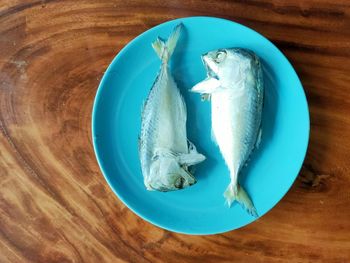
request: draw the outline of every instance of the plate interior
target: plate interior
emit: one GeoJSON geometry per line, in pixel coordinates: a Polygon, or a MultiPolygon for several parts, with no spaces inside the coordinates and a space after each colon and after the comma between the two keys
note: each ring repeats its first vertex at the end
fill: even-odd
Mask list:
{"type": "Polygon", "coordinates": [[[249,164],[241,173],[239,180],[250,195],[260,216],[270,210],[286,193],[298,174],[306,152],[309,132],[309,117],[306,99],[300,82],[294,70],[288,61],[274,45],[255,31],[236,23],[222,19],[203,17],[194,17],[170,21],[145,32],[127,45],[111,63],[102,80],[96,96],[93,112],[93,136],[94,146],[99,164],[110,186],[123,202],[138,215],[156,225],[173,231],[191,234],[213,234],[235,229],[255,220],[235,202],[230,209],[225,204],[223,193],[229,182],[229,173],[220,154],[218,147],[211,141],[210,103],[201,101],[199,95],[188,92],[192,86],[205,78],[206,73],[201,61],[200,54],[219,48],[240,47],[252,49],[262,60],[264,72],[265,90],[265,97],[262,122],[263,128],[262,142],[259,149],[255,151],[249,164]],[[160,62],[150,44],[158,35],[166,39],[174,26],[181,22],[186,27],[171,61],[173,75],[186,102],[188,116],[187,127],[188,137],[196,146],[198,151],[206,155],[207,160],[196,166],[195,175],[198,183],[191,187],[178,191],[164,193],[147,191],[143,183],[138,154],[138,137],[140,130],[141,107],[148,94],[160,67],[160,62]]]}

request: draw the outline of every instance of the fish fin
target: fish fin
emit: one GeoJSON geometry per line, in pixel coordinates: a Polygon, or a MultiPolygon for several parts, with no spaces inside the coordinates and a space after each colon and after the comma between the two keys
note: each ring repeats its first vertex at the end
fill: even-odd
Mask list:
{"type": "Polygon", "coordinates": [[[242,207],[251,215],[255,217],[259,217],[258,216],[257,212],[252,202],[247,193],[243,188],[243,187],[238,184],[236,186],[233,184],[231,182],[224,193],[224,196],[229,207],[231,206],[232,202],[236,201],[241,204],[242,207]]]}
{"type": "Polygon", "coordinates": [[[141,139],[139,135],[138,137],[138,151],[140,156],[141,154],[140,155],[141,148],[141,139]]]}
{"type": "Polygon", "coordinates": [[[144,114],[146,103],[146,101],[143,101],[141,107],[141,122],[144,118],[144,114]]]}
{"type": "Polygon", "coordinates": [[[174,51],[184,26],[183,27],[183,23],[179,23],[173,30],[173,31],[169,37],[166,43],[168,53],[168,58],[170,58],[174,51]]]}
{"type": "Polygon", "coordinates": [[[190,91],[192,92],[199,93],[209,94],[213,93],[216,88],[220,87],[220,82],[218,79],[211,77],[209,77],[195,85],[190,91]]]}
{"type": "Polygon", "coordinates": [[[141,116],[143,112],[145,107],[145,101],[143,101],[141,107],[141,116]]]}
{"type": "Polygon", "coordinates": [[[178,158],[178,162],[182,165],[191,166],[199,163],[205,160],[206,158],[205,156],[199,153],[198,152],[195,146],[191,141],[187,140],[188,142],[188,151],[190,151],[186,154],[179,154],[178,158]]]}
{"type": "Polygon", "coordinates": [[[258,149],[260,145],[262,137],[262,128],[260,127],[256,141],[255,146],[256,149],[258,149]]]}
{"type": "Polygon", "coordinates": [[[165,47],[165,42],[161,39],[158,37],[152,44],[152,46],[155,51],[159,57],[161,59],[162,59],[165,47]]]}
{"type": "Polygon", "coordinates": [[[180,94],[179,93],[180,101],[180,102],[178,106],[179,106],[180,118],[180,123],[182,123],[186,124],[187,118],[187,109],[185,101],[182,95],[180,94]]]}
{"type": "Polygon", "coordinates": [[[206,158],[205,156],[197,152],[190,152],[192,153],[184,154],[180,154],[177,159],[179,164],[182,165],[191,166],[199,163],[205,160],[206,158]]]}
{"type": "Polygon", "coordinates": [[[169,60],[171,56],[172,55],[182,31],[183,25],[182,23],[179,23],[173,30],[171,34],[166,42],[160,38],[158,37],[152,44],[152,46],[155,51],[163,63],[168,63],[169,60]]]}
{"type": "Polygon", "coordinates": [[[214,132],[212,128],[211,131],[211,140],[217,145],[218,145],[216,137],[214,132]]]}
{"type": "Polygon", "coordinates": [[[172,158],[176,158],[177,157],[177,153],[176,153],[169,149],[161,147],[157,147],[159,148],[156,148],[152,157],[152,160],[155,160],[159,158],[160,157],[172,158]]]}
{"type": "Polygon", "coordinates": [[[194,165],[203,161],[206,159],[205,156],[197,152],[196,148],[192,142],[188,141],[188,145],[189,152],[187,153],[181,153],[175,152],[169,149],[160,147],[155,149],[154,156],[153,154],[152,160],[155,160],[161,157],[170,158],[175,159],[180,165],[185,166],[189,166],[194,165]]]}

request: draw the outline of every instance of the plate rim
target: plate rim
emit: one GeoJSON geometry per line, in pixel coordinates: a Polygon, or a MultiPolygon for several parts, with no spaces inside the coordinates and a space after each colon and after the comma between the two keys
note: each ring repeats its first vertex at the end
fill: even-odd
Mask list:
{"type": "Polygon", "coordinates": [[[303,86],[295,69],[289,60],[281,50],[276,45],[263,35],[255,30],[235,21],[223,18],[210,16],[190,16],[188,17],[182,17],[165,21],[141,33],[127,43],[114,57],[107,67],[102,77],[97,89],[92,108],[91,129],[92,143],[96,159],[103,176],[109,187],[122,203],[136,215],[140,217],[144,220],[160,228],[177,233],[191,235],[209,235],[220,234],[241,228],[242,228],[252,223],[257,221],[270,211],[284,198],[295,182],[295,181],[299,174],[307,154],[310,140],[310,112],[307,97],[303,86]],[[109,178],[110,177],[102,163],[102,158],[97,146],[97,137],[95,131],[97,111],[97,106],[104,86],[108,75],[111,73],[113,66],[123,54],[128,52],[128,50],[135,40],[139,39],[150,32],[154,31],[168,23],[173,23],[177,21],[181,22],[185,20],[194,20],[196,19],[200,19],[216,21],[220,21],[228,23],[232,23],[249,31],[257,35],[262,38],[275,48],[275,49],[286,61],[294,72],[296,77],[296,81],[299,87],[298,88],[302,94],[302,99],[304,99],[306,107],[305,118],[307,125],[305,135],[306,133],[304,150],[302,158],[302,162],[298,165],[298,171],[292,179],[292,183],[286,189],[283,193],[280,199],[277,200],[265,213],[260,215],[258,218],[248,222],[238,227],[229,227],[216,231],[212,229],[199,232],[195,231],[186,231],[160,223],[148,218],[148,216],[138,211],[128,204],[128,201],[123,198],[113,186],[109,178]]]}

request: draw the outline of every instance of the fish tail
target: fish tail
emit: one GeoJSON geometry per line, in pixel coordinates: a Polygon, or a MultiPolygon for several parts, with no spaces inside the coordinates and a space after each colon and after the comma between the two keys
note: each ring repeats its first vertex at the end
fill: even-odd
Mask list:
{"type": "Polygon", "coordinates": [[[224,196],[229,206],[231,206],[232,202],[236,201],[241,204],[242,207],[251,215],[255,217],[259,217],[258,216],[257,212],[250,198],[245,190],[239,184],[235,185],[231,182],[224,193],[224,196]]]}
{"type": "Polygon", "coordinates": [[[162,62],[167,64],[171,56],[172,55],[182,31],[183,27],[183,23],[179,23],[173,30],[167,41],[165,41],[162,39],[158,37],[152,44],[152,46],[155,51],[159,57],[162,61],[162,62]]]}

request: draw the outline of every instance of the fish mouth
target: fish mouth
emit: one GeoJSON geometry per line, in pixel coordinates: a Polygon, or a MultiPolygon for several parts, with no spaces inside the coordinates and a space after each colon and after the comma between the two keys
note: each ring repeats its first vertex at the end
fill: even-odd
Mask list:
{"type": "Polygon", "coordinates": [[[152,184],[152,182],[148,183],[147,185],[148,190],[154,190],[162,192],[168,192],[177,190],[184,189],[193,185],[197,182],[195,178],[192,174],[185,170],[186,174],[180,175],[171,183],[158,185],[160,184],[152,184]]]}
{"type": "Polygon", "coordinates": [[[207,62],[205,58],[208,54],[208,52],[203,54],[202,53],[201,58],[202,62],[205,67],[205,68],[208,74],[211,70],[212,69],[210,69],[207,62]]]}
{"type": "Polygon", "coordinates": [[[202,54],[201,57],[202,62],[206,70],[208,78],[209,77],[218,79],[218,77],[216,73],[211,69],[206,59],[206,57],[208,57],[209,52],[202,54]]]}
{"type": "Polygon", "coordinates": [[[184,189],[193,185],[196,184],[197,181],[195,179],[191,182],[186,182],[186,181],[183,177],[179,177],[175,182],[173,186],[164,186],[154,187],[151,185],[148,187],[152,190],[154,190],[162,192],[169,192],[184,189]]]}

